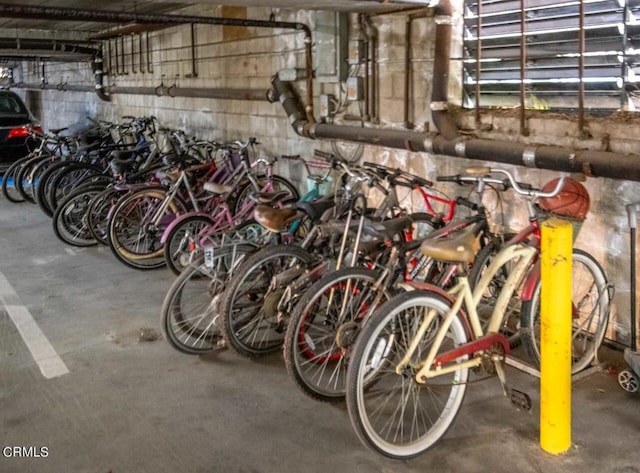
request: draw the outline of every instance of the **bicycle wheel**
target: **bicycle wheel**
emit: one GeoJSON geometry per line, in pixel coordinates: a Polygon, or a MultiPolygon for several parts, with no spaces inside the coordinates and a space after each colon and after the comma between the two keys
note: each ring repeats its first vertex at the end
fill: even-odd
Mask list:
{"type": "MultiPolygon", "coordinates": [[[[508,264],[502,266],[489,283],[478,304],[477,310],[481,321],[488,323],[496,303],[498,297],[509,275],[509,269],[508,264]]],[[[501,332],[508,340],[513,349],[521,344],[520,327],[520,311],[522,303],[517,291],[514,292],[505,310],[501,332]]],[[[476,288],[485,272],[500,249],[500,245],[494,241],[490,241],[487,245],[478,252],[469,274],[468,280],[472,291],[476,288]]],[[[509,239],[514,235],[506,235],[505,240],[509,239]]]]}
{"type": "Polygon", "coordinates": [[[212,225],[213,221],[211,217],[200,215],[193,215],[195,216],[186,217],[172,229],[164,244],[164,256],[167,266],[174,274],[179,275],[189,265],[192,258],[197,247],[199,233],[204,229],[212,225]]]}
{"type": "Polygon", "coordinates": [[[369,314],[379,305],[389,299],[389,292],[373,287],[380,276],[378,272],[360,268],[347,268],[327,274],[310,286],[293,310],[288,323],[283,350],[286,368],[294,383],[303,393],[315,400],[330,402],[342,401],[346,392],[346,374],[350,350],[362,325],[369,314]]]}
{"type": "Polygon", "coordinates": [[[94,197],[89,204],[87,212],[88,227],[94,237],[99,244],[108,245],[108,223],[110,212],[113,207],[117,202],[119,198],[128,191],[118,190],[111,187],[108,187],[94,197]]]}
{"type": "Polygon", "coordinates": [[[143,270],[160,268],[166,264],[164,257],[164,250],[160,239],[165,228],[184,208],[174,198],[161,213],[161,208],[167,196],[166,190],[154,189],[144,189],[136,192],[126,197],[119,202],[108,223],[108,245],[118,260],[130,267],[143,270]]]}
{"type": "MultiPolygon", "coordinates": [[[[347,375],[347,405],[350,419],[357,435],[364,445],[373,451],[395,459],[406,459],[414,457],[431,447],[444,435],[453,422],[462,404],[466,390],[469,370],[465,368],[429,379],[423,384],[416,383],[415,377],[420,361],[431,348],[437,332],[442,327],[441,323],[451,306],[450,302],[436,294],[424,291],[411,291],[394,297],[380,307],[364,325],[351,353],[351,360],[347,375]],[[405,355],[423,320],[433,310],[435,315],[415,351],[409,364],[398,375],[396,367],[405,355]]],[[[446,352],[466,342],[467,338],[463,322],[455,316],[437,353],[446,352]]]]}
{"type": "Polygon", "coordinates": [[[16,175],[15,184],[16,189],[25,201],[35,204],[35,199],[34,195],[36,182],[34,179],[34,170],[44,163],[50,162],[50,157],[39,155],[31,158],[22,166],[21,166],[16,175]]]}
{"type": "Polygon", "coordinates": [[[59,170],[52,179],[50,188],[47,195],[47,201],[50,208],[54,213],[60,202],[82,182],[89,176],[99,176],[103,174],[103,169],[90,163],[76,162],[69,162],[64,168],[59,170]]]}
{"type": "MultiPolygon", "coordinates": [[[[233,215],[237,215],[244,207],[250,203],[249,196],[256,191],[251,183],[252,182],[246,182],[239,190],[236,196],[232,197],[229,203],[230,209],[233,215]]],[[[284,177],[277,175],[272,175],[270,179],[272,184],[272,192],[287,191],[291,196],[291,200],[295,201],[299,200],[300,196],[296,186],[284,177]]],[[[260,188],[267,186],[267,178],[264,174],[257,177],[260,188]]]]}
{"type": "MultiPolygon", "coordinates": [[[[598,262],[588,253],[574,247],[572,261],[572,375],[586,368],[593,361],[605,335],[609,312],[610,296],[606,274],[598,262]]],[[[530,363],[536,368],[540,368],[540,306],[541,284],[538,280],[532,299],[523,302],[521,316],[522,338],[530,363]]]]}
{"type": "Polygon", "coordinates": [[[285,291],[288,281],[277,284],[273,281],[274,276],[281,275],[288,270],[294,272],[297,268],[310,264],[314,257],[304,249],[290,245],[279,245],[264,248],[251,256],[239,267],[235,275],[229,282],[221,301],[220,309],[222,334],[228,346],[244,357],[251,358],[271,353],[281,348],[284,339],[285,321],[279,319],[278,304],[285,291]]]}
{"type": "Polygon", "coordinates": [[[103,191],[104,187],[100,186],[88,187],[79,189],[69,194],[65,200],[63,200],[54,213],[52,221],[55,235],[63,242],[74,246],[85,247],[97,245],[97,242],[88,228],[87,213],[89,205],[93,197],[97,195],[103,191]]]}
{"type": "Polygon", "coordinates": [[[52,163],[41,175],[37,186],[34,193],[36,203],[45,214],[50,217],[53,217],[53,210],[52,210],[47,197],[52,187],[53,181],[56,175],[73,161],[64,160],[52,163]]]}
{"type": "Polygon", "coordinates": [[[7,200],[13,203],[20,203],[26,201],[16,188],[17,175],[22,166],[26,163],[29,157],[25,157],[20,159],[19,159],[9,166],[2,177],[2,192],[7,200]]]}
{"type": "Polygon", "coordinates": [[[187,266],[171,286],[164,299],[161,311],[161,326],[164,337],[172,347],[181,352],[189,354],[202,354],[214,350],[220,341],[219,314],[218,308],[221,295],[228,280],[233,274],[234,269],[256,248],[250,245],[236,245],[232,247],[216,249],[209,264],[205,264],[203,255],[199,256],[194,262],[187,266]]]}

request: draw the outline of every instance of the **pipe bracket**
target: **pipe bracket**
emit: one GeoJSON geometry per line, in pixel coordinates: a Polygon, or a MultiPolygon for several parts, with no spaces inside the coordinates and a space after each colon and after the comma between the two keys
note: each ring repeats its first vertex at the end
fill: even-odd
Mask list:
{"type": "Polygon", "coordinates": [[[430,105],[430,109],[437,112],[440,111],[447,111],[449,106],[448,102],[444,101],[439,101],[435,102],[431,102],[430,105]]]}
{"type": "Polygon", "coordinates": [[[455,145],[455,152],[457,156],[462,157],[466,157],[466,142],[464,141],[457,141],[455,145]]]}
{"type": "Polygon", "coordinates": [[[536,166],[536,155],[535,157],[536,152],[536,148],[534,147],[528,147],[523,150],[522,157],[523,163],[526,167],[535,168],[536,166]]]}
{"type": "Polygon", "coordinates": [[[453,23],[453,16],[451,15],[435,15],[434,20],[436,25],[452,25],[453,23]]]}

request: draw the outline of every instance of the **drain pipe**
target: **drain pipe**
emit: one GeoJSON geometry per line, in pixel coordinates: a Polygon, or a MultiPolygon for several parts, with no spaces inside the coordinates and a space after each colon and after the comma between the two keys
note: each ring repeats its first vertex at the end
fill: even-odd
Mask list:
{"type": "Polygon", "coordinates": [[[287,114],[295,132],[301,136],[314,139],[336,139],[386,147],[485,161],[490,161],[558,171],[583,173],[592,177],[604,177],[636,181],[640,181],[640,156],[587,150],[577,150],[561,147],[531,145],[512,142],[505,142],[482,139],[468,139],[461,137],[449,139],[442,134],[422,133],[400,130],[353,127],[321,123],[311,123],[306,120],[304,110],[294,91],[291,83],[281,81],[274,75],[269,97],[271,101],[280,101],[287,114]]]}
{"type": "MultiPolygon", "coordinates": [[[[239,89],[217,88],[179,88],[174,86],[142,87],[133,87],[103,86],[100,93],[104,95],[106,100],[110,100],[110,95],[122,94],[145,95],[176,97],[185,97],[206,98],[240,100],[261,101],[266,101],[268,91],[264,89],[239,89]]],[[[57,84],[45,83],[29,83],[19,82],[11,84],[12,88],[32,90],[50,90],[84,92],[90,92],[97,91],[97,81],[95,86],[77,84],[71,84],[61,83],[57,84]]]]}
{"type": "Polygon", "coordinates": [[[0,4],[0,17],[9,18],[38,19],[85,22],[99,22],[178,25],[189,24],[205,24],[223,26],[243,26],[247,27],[292,29],[304,33],[307,100],[305,109],[308,122],[315,122],[313,111],[313,70],[311,29],[303,23],[229,18],[185,15],[150,14],[129,13],[111,11],[25,5],[0,4]]]}

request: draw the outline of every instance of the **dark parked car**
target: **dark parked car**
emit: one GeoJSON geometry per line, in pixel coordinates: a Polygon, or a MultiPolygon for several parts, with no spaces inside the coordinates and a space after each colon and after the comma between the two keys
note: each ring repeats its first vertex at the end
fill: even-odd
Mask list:
{"type": "Polygon", "coordinates": [[[0,174],[4,172],[13,162],[29,153],[30,149],[34,148],[35,144],[29,136],[29,126],[41,132],[42,130],[21,99],[18,95],[10,91],[4,90],[0,90],[0,174]]]}

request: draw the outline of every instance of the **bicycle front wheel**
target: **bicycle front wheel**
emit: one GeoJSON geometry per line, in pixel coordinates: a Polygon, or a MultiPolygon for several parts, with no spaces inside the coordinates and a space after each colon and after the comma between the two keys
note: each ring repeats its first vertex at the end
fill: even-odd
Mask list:
{"type": "Polygon", "coordinates": [[[166,295],[161,310],[161,326],[164,337],[172,347],[183,353],[192,354],[202,354],[214,350],[220,341],[219,304],[225,285],[237,267],[256,248],[250,245],[237,245],[229,247],[216,249],[213,258],[206,264],[202,255],[184,269],[172,285],[166,295]]]}
{"type": "MultiPolygon", "coordinates": [[[[604,338],[608,321],[610,296],[606,274],[598,262],[588,253],[582,250],[574,248],[572,262],[572,347],[571,351],[572,365],[572,374],[577,373],[589,366],[594,359],[599,348],[604,338]]],[[[538,280],[532,299],[523,302],[521,315],[522,338],[530,362],[535,368],[540,369],[540,343],[541,337],[540,308],[541,284],[538,280]]]]}
{"type": "Polygon", "coordinates": [[[166,191],[159,189],[143,190],[126,197],[118,204],[109,221],[108,228],[108,243],[115,257],[126,265],[136,269],[156,269],[165,265],[164,250],[161,241],[161,237],[165,228],[183,208],[179,206],[175,199],[163,206],[167,195],[166,191]]]}
{"type": "MultiPolygon", "coordinates": [[[[436,294],[424,291],[411,291],[394,297],[380,307],[364,325],[352,352],[352,356],[347,375],[347,405],[351,422],[358,437],[369,449],[388,457],[398,459],[407,459],[417,456],[431,447],[444,435],[452,424],[462,404],[466,390],[469,370],[465,368],[429,379],[423,384],[417,383],[415,377],[423,359],[432,347],[437,332],[441,329],[443,320],[451,306],[447,300],[436,294]],[[398,374],[395,369],[407,353],[410,345],[425,317],[433,311],[435,315],[407,365],[398,374]]],[[[467,335],[460,317],[455,317],[436,353],[446,352],[466,342],[467,335]]]]}

